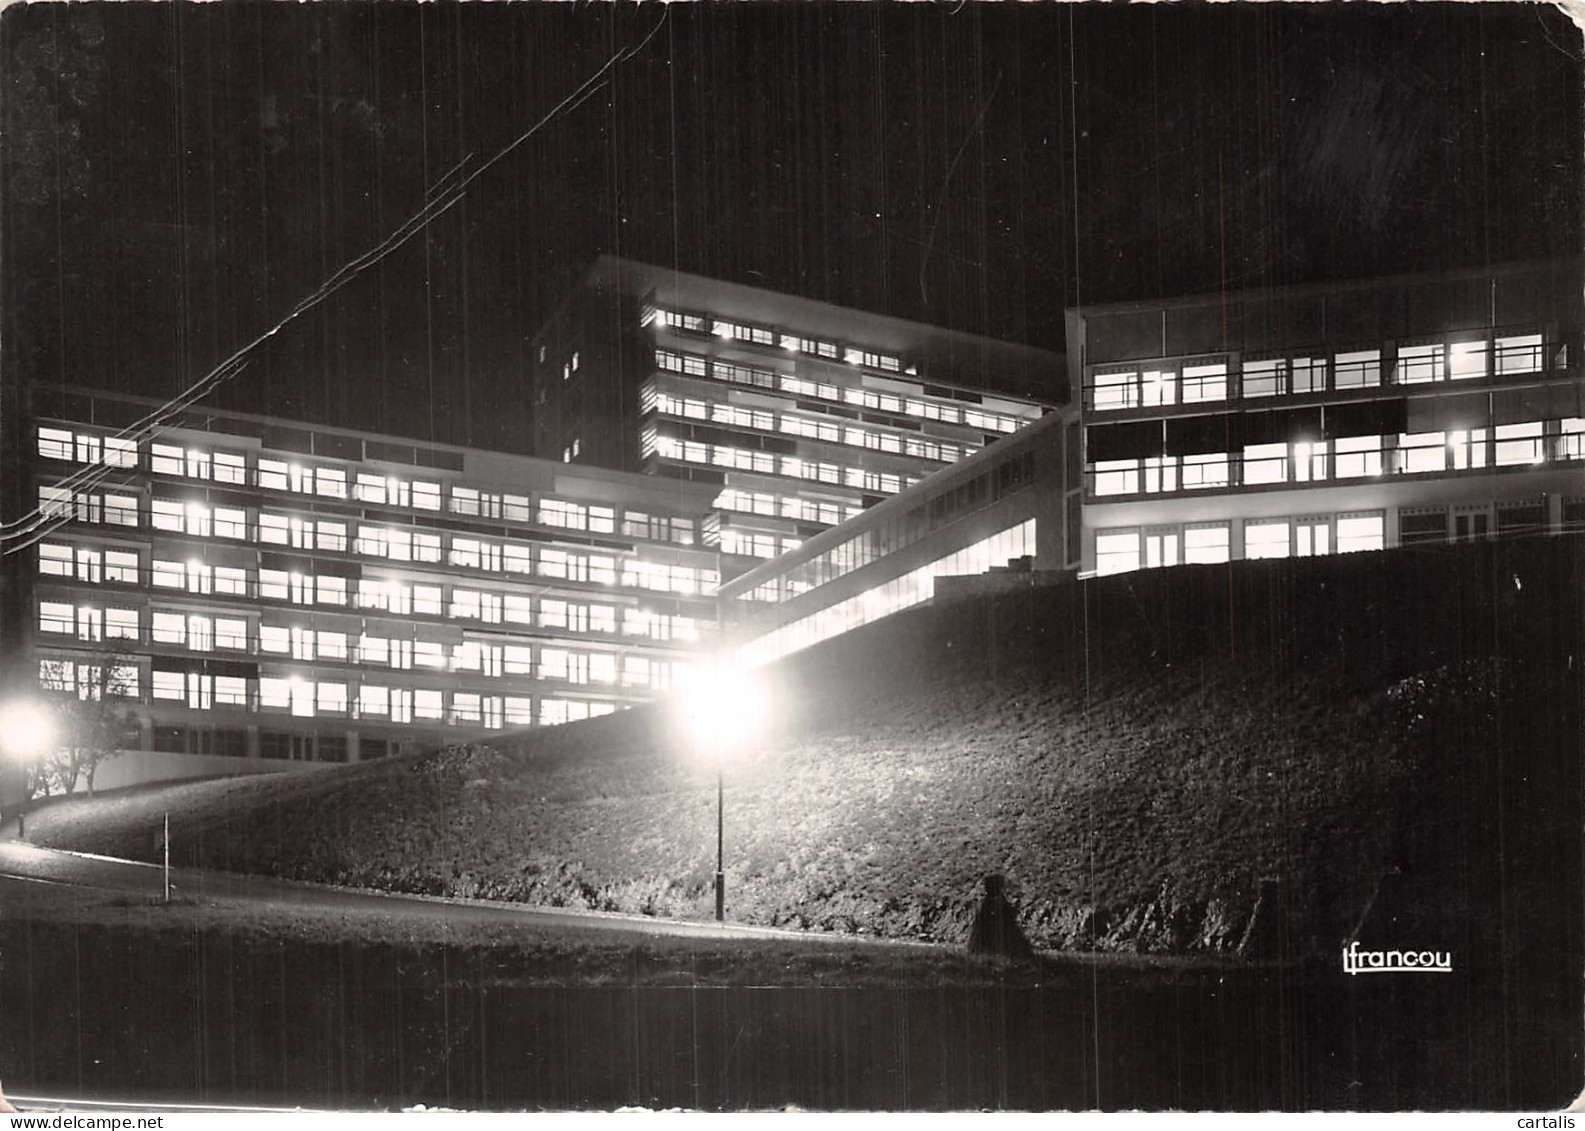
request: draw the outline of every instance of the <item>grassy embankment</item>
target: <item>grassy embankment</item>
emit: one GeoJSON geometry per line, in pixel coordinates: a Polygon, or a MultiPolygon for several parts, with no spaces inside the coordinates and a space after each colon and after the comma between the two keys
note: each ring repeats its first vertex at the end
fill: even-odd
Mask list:
{"type": "MultiPolygon", "coordinates": [[[[1005,872],[1036,944],[1057,949],[1229,952],[1241,941],[1263,878],[1278,880],[1285,953],[1330,948],[1360,921],[1381,875],[1397,868],[1421,879],[1444,914],[1456,918],[1493,905],[1498,914],[1556,877],[1500,864],[1523,859],[1570,820],[1564,751],[1577,751],[1576,679],[1567,660],[1579,626],[1575,558],[1559,545],[1463,548],[1174,570],[944,604],[899,615],[771,669],[783,707],[755,754],[726,770],[729,914],[737,921],[950,942],[962,940],[984,872],[1005,872]]],[[[171,808],[176,861],[363,887],[686,917],[709,915],[715,811],[712,768],[691,757],[658,707],[468,749],[305,776],[202,783],[115,803],[68,804],[38,813],[29,832],[38,842],[150,859],[160,813],[171,808]]]]}

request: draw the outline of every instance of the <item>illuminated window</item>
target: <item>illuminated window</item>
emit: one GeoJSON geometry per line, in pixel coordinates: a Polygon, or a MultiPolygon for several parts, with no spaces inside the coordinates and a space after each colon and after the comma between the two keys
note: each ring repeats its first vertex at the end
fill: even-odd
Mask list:
{"type": "Polygon", "coordinates": [[[1398,438],[1397,459],[1400,472],[1405,473],[1440,472],[1447,468],[1447,437],[1442,431],[1412,434],[1400,434],[1398,438]]]}
{"type": "Polygon", "coordinates": [[[436,511],[440,510],[441,504],[441,497],[440,484],[436,482],[414,480],[411,485],[412,506],[417,509],[436,511]]]}
{"type": "Polygon", "coordinates": [[[345,682],[322,681],[317,684],[317,708],[320,713],[342,714],[346,713],[348,704],[348,686],[345,682]]]}
{"type": "Polygon", "coordinates": [[[356,476],[354,487],[354,497],[359,501],[385,505],[387,499],[387,482],[385,477],[360,471],[356,476]]]}
{"type": "Polygon", "coordinates": [[[1286,558],[1290,552],[1290,523],[1285,519],[1275,520],[1247,520],[1244,526],[1245,551],[1244,556],[1249,559],[1286,558]]]}
{"type": "Polygon", "coordinates": [[[347,604],[347,580],[342,577],[321,575],[316,578],[316,598],[318,602],[324,604],[343,605],[347,604]]]}
{"type": "Polygon", "coordinates": [[[417,718],[429,720],[440,720],[443,716],[443,693],[437,690],[415,689],[414,694],[413,716],[417,718]]]}
{"type": "Polygon", "coordinates": [[[1254,398],[1280,395],[1286,392],[1286,359],[1273,359],[1253,360],[1244,362],[1242,373],[1242,394],[1247,398],[1254,398]]]}
{"type": "Polygon", "coordinates": [[[55,602],[40,602],[39,631],[44,632],[66,634],[72,634],[75,629],[75,612],[71,604],[55,602]]]}
{"type": "Polygon", "coordinates": [[[482,720],[482,710],[481,697],[478,693],[458,691],[452,695],[452,722],[459,724],[479,724],[482,720]]]}
{"type": "Polygon", "coordinates": [[[422,562],[441,562],[441,536],[437,533],[416,532],[412,533],[412,560],[422,562]]]}
{"type": "Polygon", "coordinates": [[[44,543],[39,546],[39,561],[38,566],[40,575],[68,577],[73,576],[73,551],[71,546],[60,544],[44,543]]]}
{"type": "Polygon", "coordinates": [[[442,587],[426,585],[413,585],[412,590],[412,608],[415,613],[438,616],[442,614],[442,587]]]}
{"type": "Polygon", "coordinates": [[[1229,461],[1224,453],[1209,453],[1183,456],[1181,464],[1182,484],[1185,490],[1226,487],[1229,481],[1229,461]]]}
{"type": "Polygon", "coordinates": [[[153,586],[163,588],[185,589],[187,578],[186,568],[182,563],[165,560],[154,560],[152,564],[151,579],[153,586]]]}
{"type": "Polygon", "coordinates": [[[258,536],[259,542],[267,544],[286,545],[290,542],[291,521],[288,516],[269,512],[261,512],[259,517],[258,536]]]}
{"type": "MultiPolygon", "coordinates": [[[[1183,367],[1182,374],[1182,399],[1185,404],[1201,402],[1225,400],[1227,396],[1226,364],[1222,363],[1183,367]]],[[[1170,378],[1170,374],[1162,374],[1162,378],[1170,378]]],[[[1170,399],[1159,403],[1170,404],[1170,399]]]]}
{"type": "Polygon", "coordinates": [[[181,614],[155,611],[151,617],[151,640],[156,643],[183,645],[186,641],[187,621],[181,614]]]}
{"type": "Polygon", "coordinates": [[[185,453],[183,448],[178,445],[152,443],[150,449],[150,470],[157,474],[180,476],[185,473],[185,453]]]}
{"type": "Polygon", "coordinates": [[[1490,348],[1488,342],[1484,340],[1453,342],[1448,348],[1448,365],[1449,375],[1453,380],[1482,378],[1487,377],[1490,355],[1490,348]]]}
{"type": "Polygon", "coordinates": [[[105,577],[107,581],[135,584],[138,580],[138,554],[134,551],[120,551],[108,550],[104,552],[105,577]]]}
{"type": "Polygon", "coordinates": [[[246,465],[244,456],[236,453],[216,452],[213,456],[214,479],[219,483],[240,484],[246,483],[246,465]]]}
{"type": "Polygon", "coordinates": [[[1439,381],[1445,377],[1445,348],[1441,343],[1424,345],[1403,345],[1398,348],[1396,379],[1399,384],[1409,384],[1439,381]]]}
{"type": "Polygon", "coordinates": [[[1331,553],[1330,539],[1331,529],[1330,520],[1323,518],[1300,518],[1295,521],[1294,547],[1297,556],[1321,556],[1331,553]]]}
{"type": "Polygon", "coordinates": [[[214,536],[235,539],[247,539],[248,533],[246,511],[241,508],[225,507],[216,507],[213,513],[214,523],[214,536]]]}
{"type": "Polygon", "coordinates": [[[1189,563],[1215,564],[1227,562],[1229,558],[1229,526],[1225,523],[1191,524],[1185,528],[1184,537],[1185,561],[1189,563]]]}
{"type": "Polygon", "coordinates": [[[1380,350],[1369,350],[1337,353],[1334,358],[1334,369],[1335,387],[1339,389],[1373,387],[1380,384],[1380,350]]]}
{"type": "Polygon", "coordinates": [[[1281,483],[1287,480],[1288,444],[1280,443],[1246,445],[1243,454],[1243,481],[1247,484],[1260,484],[1281,483]]]}
{"type": "Polygon", "coordinates": [[[1349,515],[1339,515],[1336,525],[1336,552],[1343,553],[1380,550],[1384,548],[1384,516],[1382,511],[1349,515]]]}
{"type": "Polygon", "coordinates": [[[1500,425],[1494,428],[1494,462],[1496,466],[1507,466],[1540,462],[1546,457],[1543,438],[1544,425],[1540,422],[1500,425]]]}
{"type": "Polygon", "coordinates": [[[315,483],[317,493],[323,496],[344,500],[347,496],[347,472],[341,468],[322,467],[317,469],[315,483]]]}
{"type": "Polygon", "coordinates": [[[1500,377],[1540,372],[1543,366],[1543,337],[1539,334],[1500,337],[1495,340],[1495,373],[1500,377]]]}
{"type": "Polygon", "coordinates": [[[103,501],[103,521],[109,525],[136,526],[138,522],[138,504],[136,496],[105,494],[103,501]]]}
{"type": "Polygon", "coordinates": [[[285,462],[272,459],[260,458],[257,462],[255,473],[256,483],[260,488],[278,490],[288,490],[288,466],[285,462]]]}
{"type": "Polygon", "coordinates": [[[1096,373],[1092,378],[1091,407],[1096,410],[1108,410],[1132,408],[1139,403],[1138,375],[1137,371],[1096,373]]]}
{"type": "Polygon", "coordinates": [[[248,645],[247,621],[243,619],[229,618],[217,618],[214,622],[214,643],[216,648],[242,651],[247,649],[248,645]]]}
{"type": "Polygon", "coordinates": [[[390,698],[389,687],[365,684],[358,689],[358,713],[360,717],[384,717],[390,713],[390,698]]]}
{"type": "Polygon", "coordinates": [[[86,642],[100,642],[103,638],[103,611],[99,609],[80,605],[76,610],[76,627],[78,640],[86,642]]]}
{"type": "Polygon", "coordinates": [[[261,652],[280,654],[287,654],[291,651],[292,643],[291,634],[288,628],[282,626],[268,625],[261,625],[259,631],[259,647],[261,652]]]}
{"type": "Polygon", "coordinates": [[[104,615],[104,634],[107,639],[121,639],[138,640],[140,636],[140,615],[138,609],[116,608],[107,608],[104,615]]]}
{"type": "Polygon", "coordinates": [[[185,524],[185,511],[183,505],[178,501],[155,498],[151,502],[151,524],[155,530],[178,532],[183,531],[185,524]]]}
{"type": "Polygon", "coordinates": [[[348,659],[348,641],[345,633],[320,630],[316,635],[316,645],[319,656],[325,659],[344,660],[348,659]]]}
{"type": "Polygon", "coordinates": [[[259,681],[260,694],[259,699],[261,708],[272,709],[285,709],[290,705],[291,699],[290,680],[283,678],[261,677],[259,681]]]}
{"type": "Polygon", "coordinates": [[[1381,457],[1381,441],[1379,436],[1362,436],[1358,437],[1341,437],[1333,441],[1334,473],[1337,478],[1359,477],[1380,475],[1382,470],[1381,457]]]}
{"type": "Polygon", "coordinates": [[[186,697],[186,681],[182,672],[156,670],[152,672],[151,692],[154,699],[181,701],[186,697]]]}
{"type": "Polygon", "coordinates": [[[1145,554],[1144,564],[1146,568],[1157,568],[1174,566],[1180,564],[1182,535],[1177,529],[1147,531],[1144,536],[1145,554]]]}
{"type": "Polygon", "coordinates": [[[1096,571],[1100,576],[1133,571],[1140,568],[1140,551],[1138,530],[1119,530],[1115,531],[1098,531],[1096,537],[1096,571]]]}
{"type": "Polygon", "coordinates": [[[188,647],[194,651],[212,651],[214,646],[214,637],[212,621],[210,617],[189,614],[187,627],[188,647]]]}
{"type": "Polygon", "coordinates": [[[569,653],[562,649],[545,648],[541,650],[539,674],[541,679],[567,679],[569,653]]]}
{"type": "Polygon", "coordinates": [[[336,552],[344,552],[347,547],[347,528],[344,523],[319,520],[316,525],[317,531],[316,545],[318,549],[336,552]]]}

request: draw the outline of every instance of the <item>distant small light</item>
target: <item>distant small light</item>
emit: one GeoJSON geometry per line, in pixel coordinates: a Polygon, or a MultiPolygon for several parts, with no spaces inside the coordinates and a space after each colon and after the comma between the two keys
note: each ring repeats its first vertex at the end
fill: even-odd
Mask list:
{"type": "Polygon", "coordinates": [[[1449,447],[1461,447],[1467,442],[1467,433],[1463,431],[1454,431],[1449,433],[1448,442],[1449,447]]]}
{"type": "Polygon", "coordinates": [[[187,567],[190,572],[200,572],[203,568],[203,564],[201,560],[195,558],[188,560],[187,567]]]}

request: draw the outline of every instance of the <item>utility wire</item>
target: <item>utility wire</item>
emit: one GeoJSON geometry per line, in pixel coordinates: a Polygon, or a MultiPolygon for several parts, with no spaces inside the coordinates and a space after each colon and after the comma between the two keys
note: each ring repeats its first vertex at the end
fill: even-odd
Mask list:
{"type": "MultiPolygon", "coordinates": [[[[301,315],[313,309],[422,231],[429,223],[458,204],[473,182],[562,114],[576,110],[606,84],[611,70],[643,51],[666,22],[669,9],[663,6],[658,22],[637,44],[615,52],[606,62],[536,122],[466,176],[450,185],[472,159],[471,153],[450,169],[427,191],[423,205],[384,240],[344,265],[290,310],[285,316],[228,356],[193,385],[118,434],[117,439],[147,438],[146,434],[173,426],[166,422],[247,368],[250,354],[301,315]]],[[[22,541],[5,547],[3,553],[12,553],[37,543],[39,537],[26,537],[48,524],[59,525],[68,518],[46,514],[41,506],[0,527],[0,543],[22,541]]],[[[108,465],[81,469],[55,485],[76,490],[102,481],[116,469],[108,465]]]]}

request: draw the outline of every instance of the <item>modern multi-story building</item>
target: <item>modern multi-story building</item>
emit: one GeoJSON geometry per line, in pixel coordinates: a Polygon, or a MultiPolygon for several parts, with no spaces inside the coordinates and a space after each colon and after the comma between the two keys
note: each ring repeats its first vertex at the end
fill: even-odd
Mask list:
{"type": "Polygon", "coordinates": [[[604,256],[533,341],[536,453],[545,458],[628,469],[711,486],[720,519],[706,537],[727,555],[727,575],[781,554],[1033,421],[1066,398],[1066,373],[1057,354],[604,256]]]}
{"type": "Polygon", "coordinates": [[[1579,264],[1553,263],[1085,308],[1068,313],[1068,349],[1082,403],[1084,467],[1082,566],[1101,574],[1177,564],[1381,549],[1419,542],[1553,531],[1585,523],[1585,368],[1581,364],[1581,278],[1579,264]]]}
{"type": "Polygon", "coordinates": [[[978,575],[1013,565],[1044,581],[1173,565],[1392,549],[1420,542],[1535,535],[1585,529],[1585,316],[1579,264],[1546,264],[1085,308],[1068,311],[1071,382],[1082,398],[1031,426],[769,563],[723,583],[723,599],[742,659],[763,663],[935,596],[939,578],[978,575]]]}
{"type": "Polygon", "coordinates": [[[38,515],[6,544],[33,600],[30,664],[43,690],[124,697],[139,722],[125,744],[138,754],[106,764],[109,780],[185,775],[195,753],[209,756],[203,772],[259,768],[287,760],[337,762],[380,756],[410,740],[473,737],[506,727],[556,724],[610,712],[666,691],[717,629],[718,553],[701,545],[701,524],[715,490],[706,485],[215,411],[190,410],[174,425],[146,434],[130,427],[157,406],[133,397],[38,391],[33,408],[38,515]]]}

